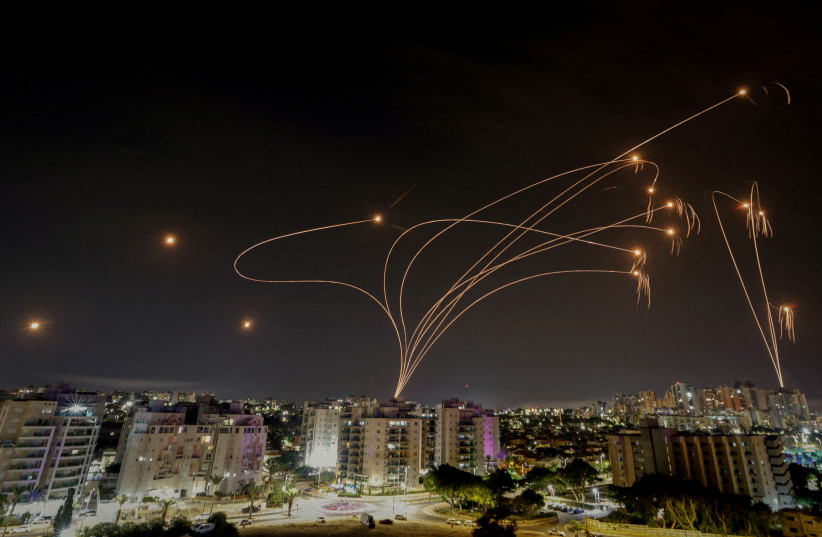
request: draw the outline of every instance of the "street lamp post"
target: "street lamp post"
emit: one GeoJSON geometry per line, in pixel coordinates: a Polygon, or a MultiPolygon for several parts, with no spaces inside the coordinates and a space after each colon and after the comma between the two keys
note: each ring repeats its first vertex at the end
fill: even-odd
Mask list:
{"type": "Polygon", "coordinates": [[[595,510],[599,510],[599,491],[597,487],[592,488],[592,490],[594,496],[595,502],[596,505],[595,510]]]}

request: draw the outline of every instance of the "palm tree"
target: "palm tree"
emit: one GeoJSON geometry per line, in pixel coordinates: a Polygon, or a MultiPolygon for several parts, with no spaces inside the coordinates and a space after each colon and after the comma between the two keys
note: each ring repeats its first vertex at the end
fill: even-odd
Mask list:
{"type": "Polygon", "coordinates": [[[9,523],[17,504],[25,493],[29,492],[29,487],[16,486],[12,490],[12,504],[3,526],[3,530],[2,535],[5,536],[8,524],[9,523]]]}
{"type": "Polygon", "coordinates": [[[210,476],[209,481],[213,485],[212,496],[212,500],[209,515],[213,514],[213,508],[217,490],[222,483],[225,479],[225,476],[221,476],[216,474],[210,476]]]}
{"type": "Polygon", "coordinates": [[[300,494],[298,488],[291,487],[283,491],[283,501],[287,503],[288,507],[288,515],[290,518],[293,503],[294,499],[300,494]]]}
{"type": "Polygon", "coordinates": [[[249,513],[249,519],[253,519],[254,507],[254,502],[259,496],[262,489],[258,486],[252,483],[252,484],[247,485],[246,489],[248,493],[250,498],[249,513]]]}
{"type": "Polygon", "coordinates": [[[177,500],[172,498],[166,499],[159,501],[162,507],[161,514],[161,526],[163,526],[168,512],[169,508],[177,504],[177,500]]]}
{"type": "Polygon", "coordinates": [[[120,495],[115,498],[115,500],[118,504],[118,508],[115,519],[115,527],[118,523],[120,518],[123,505],[128,501],[128,497],[125,495],[120,495]]]}
{"type": "Polygon", "coordinates": [[[266,460],[264,464],[264,470],[267,475],[265,489],[265,496],[267,496],[270,490],[271,484],[274,482],[276,474],[280,473],[279,472],[279,465],[277,460],[273,457],[266,460]]]}

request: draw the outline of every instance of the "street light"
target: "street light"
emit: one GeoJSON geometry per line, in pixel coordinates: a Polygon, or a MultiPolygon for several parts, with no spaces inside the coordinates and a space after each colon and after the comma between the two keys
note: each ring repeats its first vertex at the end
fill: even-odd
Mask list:
{"type": "Polygon", "coordinates": [[[599,495],[599,491],[597,487],[592,487],[592,492],[594,496],[597,511],[599,508],[599,500],[600,496],[599,495]]]}

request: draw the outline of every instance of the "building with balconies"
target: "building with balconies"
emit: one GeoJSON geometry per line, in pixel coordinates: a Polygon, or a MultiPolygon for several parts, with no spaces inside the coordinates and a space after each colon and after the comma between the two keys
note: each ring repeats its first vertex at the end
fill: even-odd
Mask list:
{"type": "Polygon", "coordinates": [[[131,414],[124,424],[116,459],[121,465],[116,492],[137,500],[146,495],[185,497],[206,491],[210,476],[219,475],[225,478],[220,487],[221,492],[235,492],[245,485],[260,483],[265,452],[267,432],[261,415],[244,414],[240,403],[221,408],[211,405],[195,405],[189,404],[165,405],[164,401],[157,400],[144,407],[132,407],[131,414]]]}
{"type": "Polygon", "coordinates": [[[499,422],[492,409],[483,409],[476,403],[450,399],[438,404],[435,409],[434,462],[436,466],[446,464],[479,475],[486,475],[497,462],[499,450],[499,422]]]}
{"type": "Polygon", "coordinates": [[[657,420],[643,420],[639,431],[625,431],[621,434],[608,436],[609,452],[614,485],[623,487],[630,486],[644,475],[657,473],[692,480],[723,493],[747,495],[775,510],[793,506],[792,487],[779,436],[771,435],[701,435],[681,433],[674,429],[658,427],[657,420]]]}
{"type": "Polygon", "coordinates": [[[82,493],[98,438],[105,397],[90,393],[81,393],[63,388],[44,390],[25,394],[22,399],[8,399],[0,401],[0,493],[9,493],[15,486],[43,492],[47,498],[60,498],[65,496],[72,487],[77,495],[82,493]]]}

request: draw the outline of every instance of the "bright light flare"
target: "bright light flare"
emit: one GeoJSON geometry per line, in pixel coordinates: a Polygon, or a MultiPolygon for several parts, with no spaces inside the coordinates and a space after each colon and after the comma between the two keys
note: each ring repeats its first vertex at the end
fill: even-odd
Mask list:
{"type": "Polygon", "coordinates": [[[174,244],[176,240],[174,236],[169,235],[164,239],[165,244],[169,245],[169,246],[174,244]]]}
{"type": "Polygon", "coordinates": [[[648,193],[654,193],[654,188],[652,187],[650,187],[647,189],[648,193]]]}
{"type": "Polygon", "coordinates": [[[634,254],[638,256],[642,254],[641,250],[637,249],[635,251],[634,249],[634,254]]]}
{"type": "Polygon", "coordinates": [[[39,329],[40,325],[38,322],[32,322],[30,325],[30,329],[35,330],[39,329]]]}
{"type": "Polygon", "coordinates": [[[742,207],[746,209],[748,209],[750,206],[750,204],[746,202],[742,204],[742,207]]]}
{"type": "Polygon", "coordinates": [[[379,215],[377,215],[374,219],[374,221],[378,223],[382,221],[382,217],[379,215]]]}
{"type": "Polygon", "coordinates": [[[671,228],[670,228],[666,230],[666,233],[669,235],[674,235],[675,231],[671,228]]]}
{"type": "Polygon", "coordinates": [[[747,91],[745,89],[741,89],[739,92],[739,95],[746,95],[747,91]]]}
{"type": "Polygon", "coordinates": [[[83,405],[78,403],[75,403],[70,406],[69,405],[68,411],[73,414],[80,414],[85,412],[87,407],[83,405]]]}
{"type": "Polygon", "coordinates": [[[637,157],[636,155],[632,157],[633,162],[634,161],[638,161],[638,155],[637,157]]]}
{"type": "Polygon", "coordinates": [[[243,328],[246,329],[250,329],[252,325],[253,324],[249,321],[244,321],[243,324],[243,328]]]}
{"type": "Polygon", "coordinates": [[[673,202],[669,202],[665,205],[669,208],[671,208],[675,205],[674,204],[673,202]]]}

